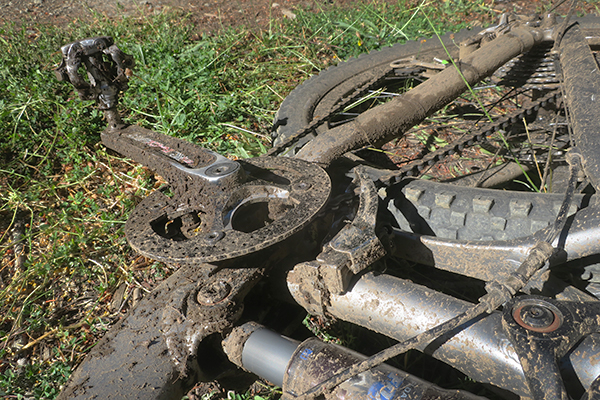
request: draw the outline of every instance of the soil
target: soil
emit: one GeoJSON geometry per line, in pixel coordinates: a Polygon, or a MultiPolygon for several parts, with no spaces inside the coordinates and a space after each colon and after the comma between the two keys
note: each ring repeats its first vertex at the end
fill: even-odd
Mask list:
{"type": "MultiPolygon", "coordinates": [[[[86,21],[92,21],[99,15],[115,18],[126,16],[138,16],[149,13],[159,13],[168,10],[178,10],[190,14],[191,19],[199,33],[216,34],[223,28],[242,25],[248,27],[258,29],[266,27],[271,19],[294,18],[294,10],[303,9],[319,11],[323,6],[338,7],[349,7],[362,1],[354,0],[194,0],[106,0],[102,1],[84,0],[1,0],[0,5],[0,25],[13,22],[19,24],[31,25],[36,23],[49,24],[66,27],[69,23],[79,19],[86,21]]],[[[499,14],[506,11],[512,11],[523,14],[543,11],[550,2],[546,0],[484,0],[484,3],[499,14]]],[[[592,4],[580,2],[578,9],[587,13],[598,12],[592,4]]],[[[397,4],[399,0],[378,0],[376,1],[397,4]]],[[[565,9],[566,4],[560,8],[565,9]]]]}
{"type": "MultiPolygon", "coordinates": [[[[207,33],[216,33],[223,28],[242,25],[248,27],[259,29],[267,25],[271,18],[293,18],[295,10],[299,8],[312,9],[319,5],[316,1],[310,0],[199,0],[195,1],[185,0],[107,0],[102,2],[82,0],[11,0],[1,2],[0,7],[0,23],[10,21],[29,24],[34,23],[54,24],[60,26],[64,26],[77,19],[88,20],[99,14],[114,18],[126,16],[137,16],[148,13],[159,13],[168,10],[178,10],[191,15],[191,20],[200,32],[207,33]]],[[[355,2],[351,0],[334,0],[328,3],[337,6],[347,6],[355,2]]],[[[383,0],[392,3],[396,2],[392,0],[383,0]]]]}

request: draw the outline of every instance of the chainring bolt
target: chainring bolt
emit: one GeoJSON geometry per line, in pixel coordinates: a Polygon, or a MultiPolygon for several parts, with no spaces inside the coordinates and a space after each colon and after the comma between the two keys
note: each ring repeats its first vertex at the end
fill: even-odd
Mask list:
{"type": "Polygon", "coordinates": [[[310,189],[311,185],[309,183],[303,182],[299,182],[292,185],[292,189],[295,191],[305,191],[309,189],[310,189]]]}
{"type": "Polygon", "coordinates": [[[209,244],[214,244],[221,240],[224,236],[224,232],[220,231],[212,231],[206,236],[205,241],[209,244]]]}
{"type": "Polygon", "coordinates": [[[205,305],[213,305],[220,302],[224,300],[228,297],[231,292],[231,287],[229,283],[222,281],[218,281],[211,284],[205,286],[201,286],[197,294],[197,299],[198,303],[205,305]]]}

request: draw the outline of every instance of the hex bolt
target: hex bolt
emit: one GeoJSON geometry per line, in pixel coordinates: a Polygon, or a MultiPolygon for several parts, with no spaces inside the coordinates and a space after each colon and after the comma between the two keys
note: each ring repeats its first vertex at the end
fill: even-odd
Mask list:
{"type": "Polygon", "coordinates": [[[218,303],[224,300],[228,297],[231,292],[231,288],[230,284],[224,281],[220,280],[210,284],[200,287],[197,294],[197,300],[200,304],[209,305],[213,305],[218,303]]]}

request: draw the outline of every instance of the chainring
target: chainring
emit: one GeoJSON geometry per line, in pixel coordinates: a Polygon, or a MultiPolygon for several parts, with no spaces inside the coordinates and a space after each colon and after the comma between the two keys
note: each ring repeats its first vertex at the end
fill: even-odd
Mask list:
{"type": "Polygon", "coordinates": [[[238,161],[244,170],[246,177],[244,181],[225,191],[212,191],[211,211],[200,207],[188,209],[174,217],[172,211],[177,203],[177,199],[169,196],[171,188],[156,191],[139,203],[125,225],[125,232],[131,246],[144,256],[168,263],[191,263],[214,262],[241,256],[266,248],[283,240],[305,227],[325,205],[331,192],[331,182],[329,176],[321,167],[301,160],[282,157],[260,157],[238,161]]]}

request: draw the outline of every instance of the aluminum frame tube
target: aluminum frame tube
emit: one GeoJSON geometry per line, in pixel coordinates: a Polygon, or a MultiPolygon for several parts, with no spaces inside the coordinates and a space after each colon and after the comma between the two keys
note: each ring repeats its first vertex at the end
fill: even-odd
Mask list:
{"type": "MultiPolygon", "coordinates": [[[[400,341],[408,339],[456,316],[471,307],[471,303],[452,297],[417,284],[387,275],[376,275],[370,272],[360,277],[350,290],[342,295],[330,294],[326,311],[335,317],[370,329],[400,341]]],[[[500,312],[494,312],[489,315],[485,315],[426,346],[418,349],[456,368],[477,381],[488,383],[523,396],[530,394],[518,357],[502,327],[502,316],[500,312]]],[[[588,336],[569,357],[569,361],[583,386],[587,388],[596,376],[600,375],[600,364],[590,369],[589,354],[600,355],[600,342],[596,336],[588,336]]],[[[288,283],[288,287],[298,303],[306,307],[303,292],[311,289],[288,283]]]]}

